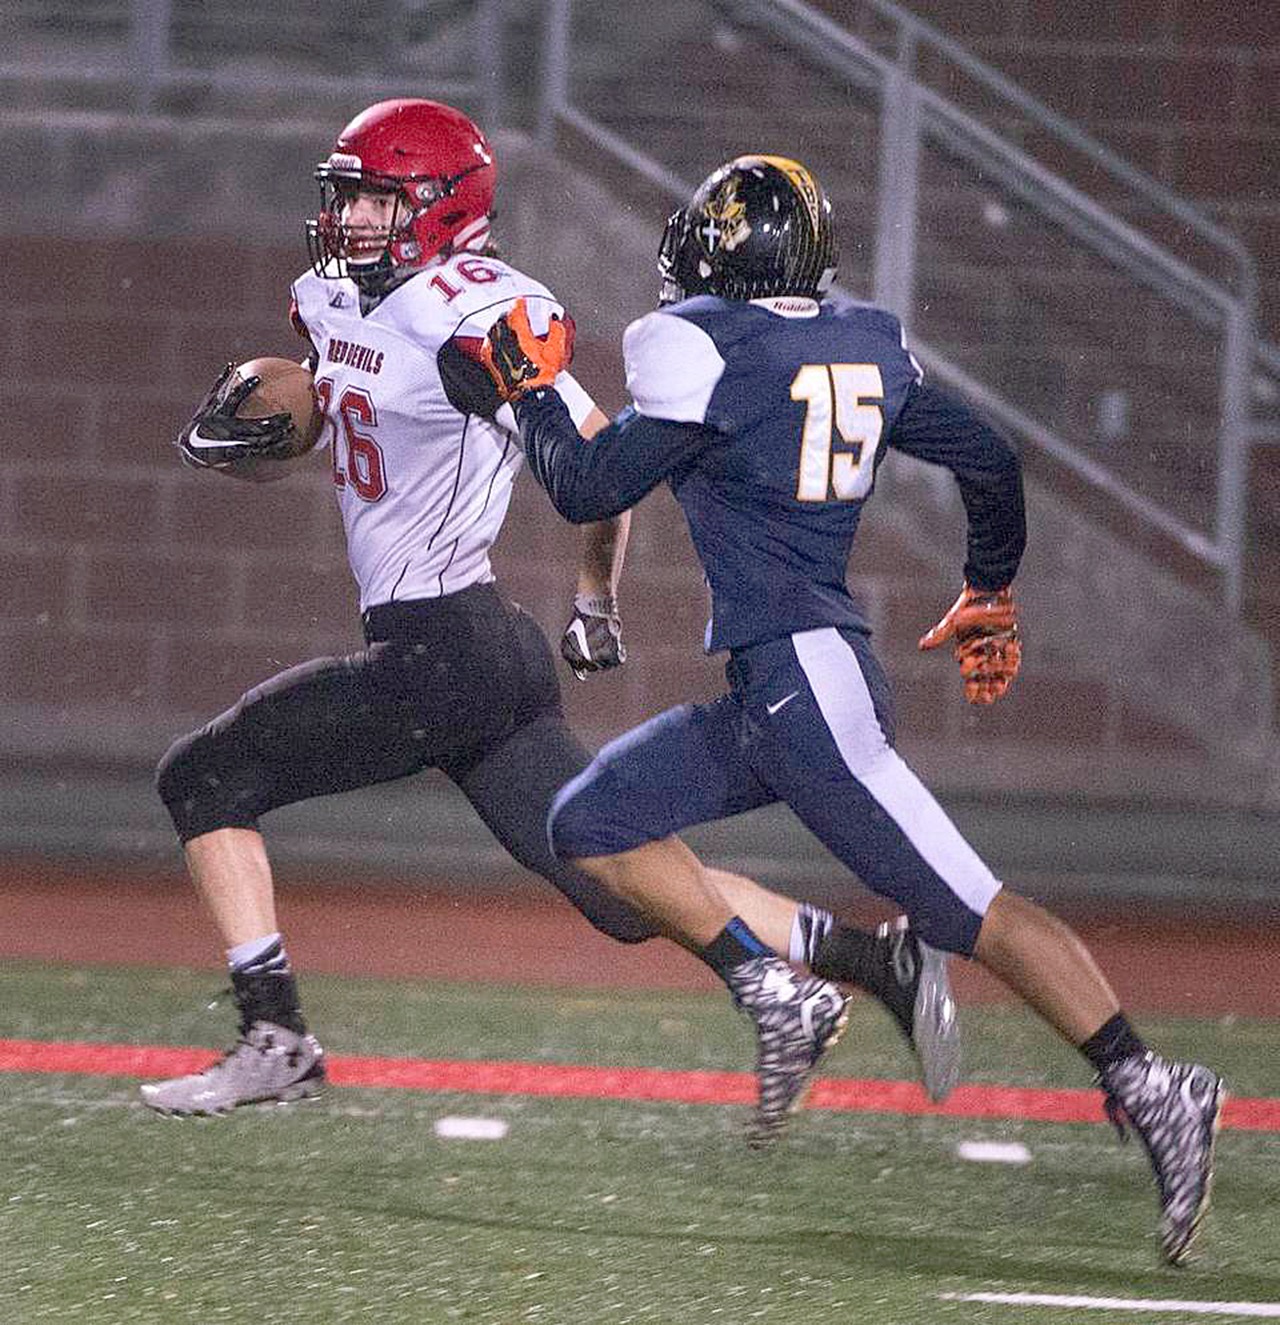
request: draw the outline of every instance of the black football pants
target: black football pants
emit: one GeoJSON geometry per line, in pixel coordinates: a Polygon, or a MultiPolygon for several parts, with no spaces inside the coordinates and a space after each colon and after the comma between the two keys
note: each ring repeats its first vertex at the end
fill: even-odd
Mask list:
{"type": "Polygon", "coordinates": [[[552,653],[534,620],[488,585],[478,585],[448,596],[375,607],[364,614],[367,648],[351,655],[317,659],[285,671],[249,691],[231,708],[171,747],[157,769],[157,786],[183,842],[222,827],[256,828],[259,816],[283,805],[404,777],[438,767],[456,783],[512,858],[554,884],[599,929],[622,942],[638,942],[658,933],[649,921],[577,871],[556,860],[549,845],[545,820],[556,790],[586,767],[590,757],[566,726],[552,653]]]}

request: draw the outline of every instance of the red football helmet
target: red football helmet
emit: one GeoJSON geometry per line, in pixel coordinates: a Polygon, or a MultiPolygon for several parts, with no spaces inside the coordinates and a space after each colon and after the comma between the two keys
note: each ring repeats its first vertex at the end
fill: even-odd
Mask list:
{"type": "Polygon", "coordinates": [[[444,104],[422,99],[395,99],[374,104],[355,117],[340,133],[334,150],[314,173],[321,186],[320,216],[307,222],[308,246],[314,270],[323,277],[351,276],[362,284],[386,283],[461,249],[479,250],[487,243],[496,174],[492,150],[480,129],[463,113],[444,104]],[[360,193],[387,194],[393,201],[385,223],[372,231],[366,223],[356,231],[345,222],[344,213],[360,193]]]}

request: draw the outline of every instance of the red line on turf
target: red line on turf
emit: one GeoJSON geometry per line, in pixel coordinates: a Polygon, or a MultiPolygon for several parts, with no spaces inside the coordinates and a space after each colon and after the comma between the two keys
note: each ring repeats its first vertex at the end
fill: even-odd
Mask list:
{"type": "MultiPolygon", "coordinates": [[[[377,1057],[332,1056],[328,1059],[329,1079],[335,1085],[484,1094],[507,1094],[648,1100],[700,1104],[747,1104],[755,1101],[755,1079],[750,1073],[599,1067],[518,1062],[436,1060],[377,1057]]],[[[1040,1089],[973,1084],[957,1088],[944,1105],[931,1105],[916,1082],[826,1077],[815,1082],[807,1104],[812,1108],[842,1111],[1061,1122],[1103,1122],[1100,1096],[1094,1090],[1040,1089]]],[[[53,1073],[163,1077],[198,1071],[218,1057],[205,1049],[89,1043],[0,1040],[0,1072],[53,1073]]],[[[1270,1132],[1280,1131],[1280,1099],[1227,1097],[1223,1127],[1270,1132]]]]}

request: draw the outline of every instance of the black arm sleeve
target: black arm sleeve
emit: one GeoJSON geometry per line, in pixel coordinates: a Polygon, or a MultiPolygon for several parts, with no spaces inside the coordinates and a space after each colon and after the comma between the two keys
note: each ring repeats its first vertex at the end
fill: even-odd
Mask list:
{"type": "Polygon", "coordinates": [[[553,389],[531,392],[515,406],[528,468],[546,490],[558,512],[574,524],[610,518],[632,507],[682,463],[716,436],[704,426],[648,418],[629,407],[590,439],[581,438],[563,401],[553,389]]]}
{"type": "Polygon", "coordinates": [[[502,403],[495,384],[487,370],[455,337],[444,342],[437,354],[437,365],[442,385],[450,404],[461,413],[478,415],[491,420],[502,403]]]}
{"type": "Polygon", "coordinates": [[[1026,543],[1025,505],[1020,460],[1011,443],[976,414],[958,397],[936,387],[921,385],[912,390],[889,435],[889,445],[916,458],[951,469],[957,481],[968,521],[967,557],[964,572],[966,582],[975,589],[994,590],[1007,586],[1015,577],[1026,543]]]}

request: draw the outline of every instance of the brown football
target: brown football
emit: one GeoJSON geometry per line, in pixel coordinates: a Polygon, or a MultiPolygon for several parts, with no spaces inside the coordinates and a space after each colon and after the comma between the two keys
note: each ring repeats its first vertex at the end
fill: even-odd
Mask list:
{"type": "Polygon", "coordinates": [[[309,451],[317,441],[323,420],[311,372],[298,362],[283,358],[261,357],[243,363],[235,369],[229,387],[256,375],[262,380],[237,410],[237,417],[260,418],[283,412],[289,413],[293,421],[293,440],[287,449],[270,458],[289,459],[309,451]]]}

